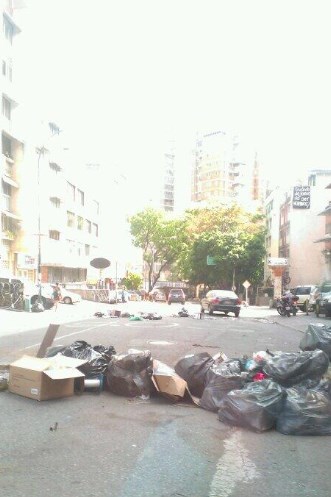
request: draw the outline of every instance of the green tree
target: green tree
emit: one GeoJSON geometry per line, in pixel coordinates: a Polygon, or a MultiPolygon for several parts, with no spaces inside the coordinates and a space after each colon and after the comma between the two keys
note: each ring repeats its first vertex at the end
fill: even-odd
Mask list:
{"type": "Polygon", "coordinates": [[[204,284],[210,287],[229,288],[234,287],[238,288],[245,279],[249,279],[251,283],[256,284],[263,278],[263,260],[265,253],[263,216],[250,214],[237,207],[231,208],[222,208],[204,209],[200,211],[188,211],[187,225],[192,240],[193,239],[186,262],[183,266],[183,271],[186,277],[194,284],[204,284]],[[207,256],[212,256],[215,262],[213,266],[207,266],[207,256]]]}
{"type": "Polygon", "coordinates": [[[137,290],[141,287],[143,282],[143,278],[139,274],[133,273],[128,273],[127,277],[122,278],[121,283],[123,285],[128,289],[133,290],[137,290]]]}
{"type": "Polygon", "coordinates": [[[187,233],[185,226],[185,220],[179,219],[167,219],[164,213],[149,208],[136,214],[129,219],[130,225],[130,232],[132,236],[134,246],[141,248],[143,252],[143,257],[148,269],[148,289],[151,291],[160,277],[161,272],[168,268],[172,267],[179,273],[176,268],[178,262],[188,248],[187,233]]]}

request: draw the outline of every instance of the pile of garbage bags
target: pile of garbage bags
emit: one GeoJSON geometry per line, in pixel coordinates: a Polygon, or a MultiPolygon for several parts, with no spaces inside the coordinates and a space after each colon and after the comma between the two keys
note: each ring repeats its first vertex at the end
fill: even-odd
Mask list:
{"type": "MultiPolygon", "coordinates": [[[[256,352],[250,357],[229,358],[223,353],[212,356],[206,352],[188,355],[179,359],[173,369],[163,364],[161,368],[168,377],[167,384],[171,384],[170,377],[178,389],[173,396],[169,388],[165,396],[176,401],[185,396],[183,392],[178,396],[178,391],[184,387],[185,393],[201,408],[216,413],[221,422],[259,432],[274,429],[286,435],[331,435],[331,329],[323,325],[314,325],[310,324],[299,345],[300,352],[272,352],[268,350],[256,352]]],[[[103,389],[117,395],[147,399],[155,393],[160,393],[155,384],[156,369],[150,351],[130,349],[125,353],[116,354],[115,347],[93,346],[83,341],[76,341],[71,346],[51,349],[48,354],[60,353],[72,357],[86,359],[86,363],[80,367],[88,379],[103,375],[103,389]]]]}

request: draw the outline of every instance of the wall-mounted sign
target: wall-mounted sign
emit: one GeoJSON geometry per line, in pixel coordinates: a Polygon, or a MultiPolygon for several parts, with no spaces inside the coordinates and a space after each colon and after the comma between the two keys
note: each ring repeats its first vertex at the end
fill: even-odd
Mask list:
{"type": "Polygon", "coordinates": [[[310,208],[310,186],[295,186],[293,190],[293,195],[292,204],[293,208],[308,209],[310,208]]]}
{"type": "Polygon", "coordinates": [[[288,264],[288,259],[286,258],[277,258],[271,257],[267,259],[267,265],[270,266],[287,266],[288,264]]]}
{"type": "Polygon", "coordinates": [[[17,268],[20,269],[28,269],[32,270],[33,269],[37,269],[37,263],[36,258],[24,253],[18,253],[17,256],[17,268]]]}

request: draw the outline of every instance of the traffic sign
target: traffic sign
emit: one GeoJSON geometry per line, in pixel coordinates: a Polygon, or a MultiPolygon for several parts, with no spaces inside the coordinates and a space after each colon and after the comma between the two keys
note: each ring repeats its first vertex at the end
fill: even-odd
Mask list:
{"type": "Polygon", "coordinates": [[[207,255],[207,264],[208,266],[215,265],[216,265],[216,263],[213,256],[207,255]]]}
{"type": "Polygon", "coordinates": [[[243,285],[247,290],[251,285],[251,284],[248,280],[244,280],[246,281],[243,283],[243,285]]]}

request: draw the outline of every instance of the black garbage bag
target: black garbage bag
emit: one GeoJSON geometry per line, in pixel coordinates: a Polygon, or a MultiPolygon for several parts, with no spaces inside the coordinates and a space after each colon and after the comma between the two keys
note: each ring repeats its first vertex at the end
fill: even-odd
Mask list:
{"type": "Polygon", "coordinates": [[[116,354],[116,351],[114,347],[112,346],[105,347],[107,346],[105,346],[100,344],[100,345],[93,346],[93,350],[94,350],[105,356],[110,360],[112,356],[116,354]]]}
{"type": "Polygon", "coordinates": [[[178,316],[181,317],[189,317],[189,313],[187,309],[183,307],[178,313],[178,316]]]}
{"type": "Polygon", "coordinates": [[[35,302],[31,307],[31,312],[44,312],[45,309],[44,308],[43,304],[38,302],[35,302]]]}
{"type": "MultiPolygon", "coordinates": [[[[61,353],[68,357],[73,357],[79,359],[83,359],[87,361],[87,362],[78,368],[81,371],[85,374],[86,378],[95,378],[101,374],[105,374],[111,357],[107,353],[95,351],[92,346],[85,341],[81,340],[82,341],[76,341],[69,346],[64,349],[61,353]]],[[[109,347],[109,351],[113,349],[113,347],[109,347]]]]}
{"type": "Polygon", "coordinates": [[[202,352],[197,354],[188,355],[182,358],[176,363],[175,368],[176,373],[180,376],[187,382],[189,390],[194,396],[201,397],[205,386],[206,380],[206,373],[215,362],[213,358],[206,352],[202,352]]]}
{"type": "Polygon", "coordinates": [[[199,403],[200,407],[210,411],[217,412],[220,406],[220,402],[227,393],[233,390],[241,389],[244,385],[245,380],[241,375],[240,361],[229,361],[217,365],[213,365],[207,372],[206,377],[206,385],[199,403]]]}
{"type": "Polygon", "coordinates": [[[234,390],[230,392],[221,400],[218,415],[219,421],[232,425],[247,428],[253,431],[260,432],[272,429],[276,425],[276,420],[282,408],[285,391],[279,384],[270,380],[264,380],[247,384],[242,390],[234,390]]]}
{"type": "Polygon", "coordinates": [[[329,385],[323,384],[313,388],[306,388],[306,386],[296,386],[287,389],[287,396],[284,403],[282,411],[277,419],[276,430],[287,435],[331,435],[331,405],[329,389],[329,385]]]}
{"type": "Polygon", "coordinates": [[[324,325],[317,326],[310,323],[305,333],[300,342],[300,349],[304,351],[311,351],[316,349],[323,350],[328,356],[331,361],[331,328],[324,325]]]}
{"type": "Polygon", "coordinates": [[[321,378],[328,368],[329,364],[329,360],[327,354],[321,350],[317,350],[313,351],[306,351],[299,353],[282,353],[271,358],[264,366],[263,371],[271,378],[283,386],[290,387],[307,379],[314,379],[321,378]]]}
{"type": "Polygon", "coordinates": [[[149,398],[152,386],[151,378],[153,370],[152,367],[151,351],[138,351],[135,353],[121,354],[112,358],[108,366],[108,370],[106,376],[106,389],[118,395],[130,397],[140,397],[149,398]]]}

